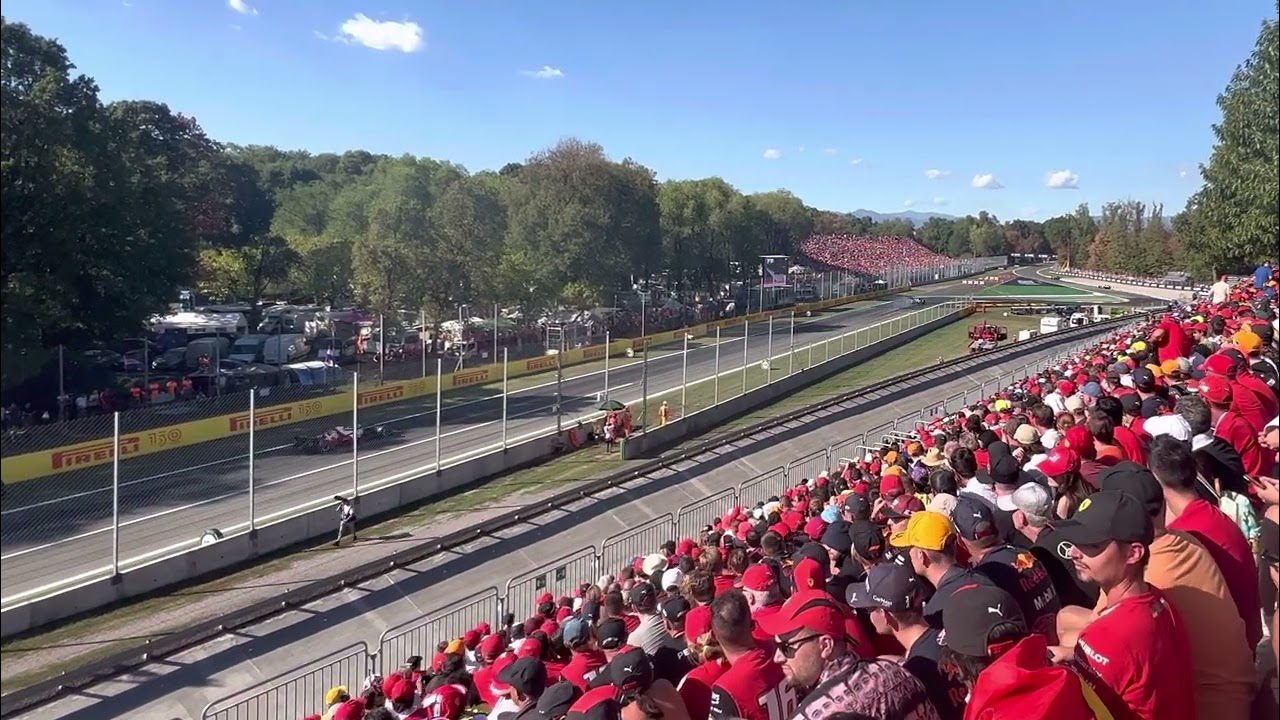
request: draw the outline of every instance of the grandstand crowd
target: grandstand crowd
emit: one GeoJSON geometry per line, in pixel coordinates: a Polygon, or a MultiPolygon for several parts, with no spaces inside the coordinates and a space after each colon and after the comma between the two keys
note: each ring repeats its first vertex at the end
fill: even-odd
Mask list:
{"type": "Polygon", "coordinates": [[[674,538],[607,576],[583,579],[572,596],[541,595],[531,618],[508,616],[406,659],[399,671],[325,693],[323,720],[445,719],[478,713],[499,720],[698,720],[874,719],[1237,720],[1277,717],[1275,691],[1278,524],[1277,314],[1275,280],[1241,281],[1223,302],[1180,305],[1147,326],[1107,338],[1088,350],[952,415],[920,423],[915,439],[898,441],[786,488],[755,507],[732,507],[696,537],[674,538]]]}
{"type": "Polygon", "coordinates": [[[951,262],[950,258],[934,252],[910,236],[873,236],[842,234],[814,235],[801,243],[801,252],[810,259],[837,269],[877,276],[884,275],[893,269],[926,267],[951,262]]]}

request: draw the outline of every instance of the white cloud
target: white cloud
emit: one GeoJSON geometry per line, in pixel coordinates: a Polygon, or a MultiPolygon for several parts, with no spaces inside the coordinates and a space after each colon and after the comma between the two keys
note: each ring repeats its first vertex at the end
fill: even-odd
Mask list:
{"type": "Polygon", "coordinates": [[[521,71],[524,76],[540,79],[559,79],[565,76],[564,72],[560,69],[549,65],[543,65],[540,69],[533,71],[521,71]]]}
{"type": "Polygon", "coordinates": [[[907,208],[913,207],[916,203],[916,201],[912,199],[904,200],[903,206],[907,208]]]}
{"type": "Polygon", "coordinates": [[[934,180],[951,175],[951,171],[939,169],[926,169],[923,174],[929,179],[934,180]]]}
{"type": "Polygon", "coordinates": [[[775,160],[773,159],[778,159],[783,155],[778,149],[773,148],[769,148],[764,151],[763,156],[766,159],[775,160]]]}
{"type": "Polygon", "coordinates": [[[850,161],[850,165],[855,166],[860,166],[863,162],[863,158],[855,158],[850,161]]]}
{"type": "Polygon", "coordinates": [[[1054,189],[1078,189],[1079,176],[1069,169],[1047,172],[1045,179],[1045,185],[1054,189]]]}
{"type": "Polygon", "coordinates": [[[949,204],[949,202],[945,197],[937,196],[931,199],[934,206],[945,206],[949,204]]]}
{"type": "Polygon", "coordinates": [[[987,173],[975,175],[972,181],[972,187],[979,189],[992,190],[1002,189],[1004,186],[997,180],[993,174],[987,173]]]}
{"type": "Polygon", "coordinates": [[[827,147],[822,151],[826,154],[831,154],[833,155],[838,153],[838,149],[833,147],[827,147]]]}
{"type": "Polygon", "coordinates": [[[1019,213],[1019,217],[1030,218],[1037,216],[1039,213],[1039,209],[1035,207],[1025,207],[1020,209],[1019,213]]]}
{"type": "Polygon", "coordinates": [[[425,46],[423,28],[415,22],[380,21],[374,20],[362,13],[358,13],[340,25],[340,40],[345,42],[359,44],[371,49],[382,51],[394,50],[406,53],[420,51],[425,46]]]}
{"type": "Polygon", "coordinates": [[[245,0],[228,0],[228,7],[239,14],[255,16],[258,15],[258,10],[249,5],[245,0]]]}

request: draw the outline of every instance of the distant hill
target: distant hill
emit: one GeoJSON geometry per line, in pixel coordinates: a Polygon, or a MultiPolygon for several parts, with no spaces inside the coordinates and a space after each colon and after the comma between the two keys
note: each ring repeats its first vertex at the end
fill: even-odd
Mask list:
{"type": "Polygon", "coordinates": [[[888,220],[908,220],[918,227],[934,217],[946,219],[957,219],[957,216],[935,212],[906,211],[891,213],[880,213],[863,209],[859,209],[849,213],[856,217],[869,217],[876,222],[882,222],[888,220]]]}

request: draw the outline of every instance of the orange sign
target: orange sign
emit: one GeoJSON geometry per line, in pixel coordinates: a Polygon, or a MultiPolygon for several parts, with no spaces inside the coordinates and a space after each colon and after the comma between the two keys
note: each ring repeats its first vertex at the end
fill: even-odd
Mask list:
{"type": "Polygon", "coordinates": [[[360,392],[358,402],[358,406],[362,407],[369,405],[379,404],[402,398],[405,394],[404,386],[400,384],[389,385],[374,389],[360,392]]]}
{"type": "MultiPolygon", "coordinates": [[[[109,441],[85,444],[55,451],[49,453],[51,470],[61,470],[73,468],[79,466],[91,466],[112,459],[114,455],[115,444],[109,441]]],[[[141,436],[136,436],[121,437],[119,445],[122,457],[138,451],[141,446],[141,436]]]]}
{"type": "Polygon", "coordinates": [[[484,382],[489,379],[489,370],[485,369],[483,370],[478,370],[455,373],[452,376],[452,386],[457,387],[484,382]]]}
{"type": "MultiPolygon", "coordinates": [[[[254,424],[258,427],[287,423],[293,419],[293,406],[281,406],[255,412],[254,417],[254,424]]],[[[250,428],[250,417],[248,413],[237,415],[229,417],[229,430],[234,433],[246,431],[250,428]]]]}
{"type": "Polygon", "coordinates": [[[557,360],[555,356],[543,356],[541,357],[533,358],[526,361],[526,370],[533,371],[555,368],[557,364],[557,360]]]}
{"type": "Polygon", "coordinates": [[[652,338],[648,337],[643,337],[639,338],[632,339],[632,348],[635,350],[640,350],[644,348],[652,342],[652,338]]]}
{"type": "Polygon", "coordinates": [[[583,349],[583,360],[591,360],[600,359],[606,356],[608,351],[608,347],[603,345],[599,346],[590,346],[583,349]]]}

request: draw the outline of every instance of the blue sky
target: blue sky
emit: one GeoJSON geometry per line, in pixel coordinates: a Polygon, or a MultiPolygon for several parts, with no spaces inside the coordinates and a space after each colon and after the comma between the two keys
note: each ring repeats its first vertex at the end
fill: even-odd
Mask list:
{"type": "Polygon", "coordinates": [[[615,158],[634,157],[666,179],[720,175],[746,192],[786,187],[820,209],[896,212],[907,208],[962,214],[985,209],[1003,217],[1046,217],[1089,203],[1134,197],[1178,211],[1199,183],[1196,167],[1211,151],[1216,96],[1251,50],[1262,19],[1275,12],[1275,0],[1227,0],[1223,2],[1125,0],[944,2],[940,0],[612,2],[418,0],[5,0],[5,16],[62,41],[80,70],[97,79],[105,99],[148,98],[194,116],[217,140],[323,151],[362,148],[377,152],[422,154],[459,162],[471,169],[497,168],[569,135],[597,141],[615,158]],[[1000,189],[977,189],[988,175],[1000,189]],[[1054,190],[1050,180],[1076,188],[1054,190]]]}

